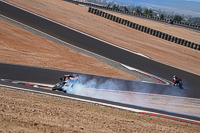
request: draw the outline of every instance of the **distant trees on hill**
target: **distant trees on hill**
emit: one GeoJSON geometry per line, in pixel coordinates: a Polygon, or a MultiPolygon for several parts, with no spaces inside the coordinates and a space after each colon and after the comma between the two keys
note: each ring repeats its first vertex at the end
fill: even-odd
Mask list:
{"type": "Polygon", "coordinates": [[[164,20],[164,14],[161,14],[160,19],[163,20],[164,20]]]}
{"type": "Polygon", "coordinates": [[[199,17],[195,17],[193,18],[189,18],[187,22],[191,24],[200,25],[200,18],[199,17]]]}
{"type": "Polygon", "coordinates": [[[182,18],[180,15],[175,15],[173,19],[175,21],[181,22],[182,18]]]}
{"type": "Polygon", "coordinates": [[[145,15],[151,16],[152,18],[153,14],[153,11],[151,9],[147,10],[149,9],[145,9],[143,13],[145,15]]]}
{"type": "Polygon", "coordinates": [[[153,17],[160,17],[161,20],[166,19],[170,20],[170,19],[175,21],[187,23],[191,24],[200,25],[200,17],[196,17],[192,18],[191,16],[186,16],[177,14],[173,12],[165,12],[164,10],[160,9],[159,10],[153,9],[148,9],[145,7],[138,6],[132,5],[115,5],[117,4],[113,1],[109,0],[84,0],[87,2],[91,2],[101,4],[117,10],[117,9],[129,12],[134,12],[132,13],[147,15],[153,17]]]}

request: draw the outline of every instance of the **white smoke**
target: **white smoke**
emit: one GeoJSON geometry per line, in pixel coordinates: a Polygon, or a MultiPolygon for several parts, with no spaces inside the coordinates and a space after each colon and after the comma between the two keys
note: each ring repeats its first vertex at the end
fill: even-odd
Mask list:
{"type": "MultiPolygon", "coordinates": [[[[137,82],[133,82],[130,84],[128,86],[126,81],[124,81],[116,79],[110,79],[106,80],[99,78],[92,78],[88,80],[87,76],[82,76],[83,84],[76,84],[73,89],[73,94],[78,95],[90,97],[94,98],[107,100],[116,102],[128,104],[157,109],[186,114],[193,115],[200,115],[200,112],[195,112],[190,110],[191,107],[186,109],[181,107],[189,106],[188,101],[186,98],[178,97],[175,95],[180,95],[184,96],[185,94],[185,90],[180,89],[176,87],[167,86],[169,87],[167,87],[163,85],[157,87],[161,87],[159,92],[159,88],[154,88],[158,86],[156,85],[150,84],[137,82]],[[128,91],[124,90],[124,87],[129,87],[130,91],[128,91]],[[175,96],[163,95],[161,94],[171,94],[175,96]],[[158,91],[158,93],[156,94],[152,94],[152,92],[157,93],[154,91],[158,91]],[[165,89],[161,88],[164,86],[165,89]]],[[[199,106],[194,106],[194,108],[198,107],[199,106]]]]}

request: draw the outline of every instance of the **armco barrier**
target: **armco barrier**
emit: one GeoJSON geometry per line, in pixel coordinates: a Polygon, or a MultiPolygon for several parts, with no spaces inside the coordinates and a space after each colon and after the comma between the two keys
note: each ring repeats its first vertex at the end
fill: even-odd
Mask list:
{"type": "Polygon", "coordinates": [[[133,24],[134,23],[129,21],[128,27],[132,27],[133,24]]]}
{"type": "Polygon", "coordinates": [[[134,30],[135,24],[136,23],[133,23],[131,28],[133,28],[134,30]]]}
{"type": "Polygon", "coordinates": [[[191,48],[194,46],[194,43],[189,43],[191,44],[187,46],[191,48]]]}
{"type": "Polygon", "coordinates": [[[161,38],[164,39],[165,35],[165,33],[162,33],[161,38]]]}
{"type": "Polygon", "coordinates": [[[122,22],[121,21],[121,18],[119,18],[118,23],[122,22]]]}
{"type": "Polygon", "coordinates": [[[192,42],[190,42],[186,40],[176,37],[173,36],[156,30],[140,25],[129,21],[115,16],[111,14],[106,13],[97,9],[96,9],[89,7],[88,12],[92,13],[97,15],[108,19],[116,22],[121,24],[135,29],[146,33],[163,39],[185,46],[198,50],[200,50],[200,45],[192,42]]]}
{"type": "Polygon", "coordinates": [[[174,42],[174,36],[171,36],[171,37],[170,41],[173,42],[174,42]]]}
{"type": "Polygon", "coordinates": [[[176,36],[174,39],[174,43],[177,43],[178,38],[176,36]]]}
{"type": "Polygon", "coordinates": [[[191,42],[189,41],[185,41],[184,40],[183,45],[186,46],[190,45],[191,42]]]}
{"type": "Polygon", "coordinates": [[[94,8],[89,7],[88,12],[92,13],[91,12],[91,10],[94,8]]]}
{"type": "Polygon", "coordinates": [[[109,19],[112,20],[113,19],[113,15],[110,15],[109,19]]]}
{"type": "Polygon", "coordinates": [[[113,16],[112,22],[113,21],[115,21],[116,17],[117,16],[113,16]]]}
{"type": "Polygon", "coordinates": [[[115,19],[113,21],[117,22],[118,21],[118,17],[115,16],[113,19],[115,19]]]}
{"type": "Polygon", "coordinates": [[[97,10],[96,13],[96,15],[99,15],[99,12],[101,11],[97,10]]]}
{"type": "Polygon", "coordinates": [[[108,13],[105,13],[104,16],[104,18],[107,18],[108,13]]]}
{"type": "Polygon", "coordinates": [[[127,20],[124,20],[124,21],[123,25],[127,25],[127,20]]]}
{"type": "Polygon", "coordinates": [[[200,45],[198,44],[196,49],[200,51],[200,45]]]}
{"type": "Polygon", "coordinates": [[[178,38],[177,43],[177,44],[181,44],[181,38],[178,38]]]}
{"type": "Polygon", "coordinates": [[[155,31],[153,28],[152,33],[152,35],[155,36],[156,29],[155,31]]]}
{"type": "Polygon", "coordinates": [[[110,15],[109,13],[106,18],[109,19],[110,15]]]}
{"type": "Polygon", "coordinates": [[[170,41],[171,39],[171,35],[168,35],[168,36],[167,40],[170,41]]]}
{"type": "Polygon", "coordinates": [[[143,31],[144,32],[146,33],[147,28],[148,27],[144,26],[143,31]]]}
{"type": "Polygon", "coordinates": [[[183,45],[186,46],[188,45],[189,42],[189,46],[191,42],[186,40],[184,40],[183,45]]]}
{"type": "Polygon", "coordinates": [[[138,27],[138,24],[135,24],[134,30],[135,29],[139,28],[138,27]]]}
{"type": "Polygon", "coordinates": [[[141,26],[140,31],[142,31],[143,33],[144,26],[141,26]]]}
{"type": "Polygon", "coordinates": [[[159,31],[156,30],[155,35],[157,37],[158,37],[159,31]]]}
{"type": "Polygon", "coordinates": [[[99,13],[99,16],[101,16],[103,12],[101,10],[99,13]]]}
{"type": "Polygon", "coordinates": [[[159,31],[158,36],[160,39],[163,33],[159,31]]]}
{"type": "Polygon", "coordinates": [[[106,12],[102,12],[101,18],[102,17],[104,17],[105,13],[106,12]]]}
{"type": "MultiPolygon", "coordinates": [[[[144,15],[138,15],[134,13],[128,12],[126,12],[122,10],[110,8],[106,7],[108,6],[103,6],[96,4],[86,2],[74,1],[72,0],[73,2],[85,5],[90,6],[101,8],[113,11],[118,12],[124,13],[130,15],[134,15],[139,17],[143,17],[156,20],[157,21],[166,22],[170,21],[166,19],[162,20],[157,17],[151,17],[147,15],[148,16],[144,15]]],[[[178,21],[174,21],[174,24],[190,28],[199,30],[200,28],[200,26],[192,24],[177,22],[178,21]]],[[[88,8],[90,8],[88,12],[90,12],[91,7],[88,8]]]]}
{"type": "Polygon", "coordinates": [[[185,40],[183,39],[182,38],[180,44],[183,45],[185,40]]]}
{"type": "Polygon", "coordinates": [[[94,9],[93,13],[97,15],[97,9],[94,9]]]}
{"type": "Polygon", "coordinates": [[[167,40],[168,36],[168,34],[165,34],[164,39],[167,40]]]}
{"type": "Polygon", "coordinates": [[[148,34],[152,35],[150,34],[152,34],[152,29],[150,27],[149,30],[148,34]]]}
{"type": "Polygon", "coordinates": [[[196,49],[197,48],[197,44],[196,43],[190,48],[196,49]]]}
{"type": "Polygon", "coordinates": [[[137,30],[140,30],[141,26],[142,25],[138,25],[137,30]]]}
{"type": "Polygon", "coordinates": [[[125,19],[121,19],[120,25],[121,23],[123,26],[124,20],[125,19]]]}

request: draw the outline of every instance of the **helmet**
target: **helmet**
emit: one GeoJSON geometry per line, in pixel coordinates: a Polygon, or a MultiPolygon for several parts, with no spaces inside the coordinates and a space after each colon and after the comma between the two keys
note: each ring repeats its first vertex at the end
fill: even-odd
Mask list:
{"type": "Polygon", "coordinates": [[[64,78],[66,78],[70,75],[64,75],[64,78]]]}
{"type": "Polygon", "coordinates": [[[176,75],[174,75],[173,78],[176,78],[176,75]]]}

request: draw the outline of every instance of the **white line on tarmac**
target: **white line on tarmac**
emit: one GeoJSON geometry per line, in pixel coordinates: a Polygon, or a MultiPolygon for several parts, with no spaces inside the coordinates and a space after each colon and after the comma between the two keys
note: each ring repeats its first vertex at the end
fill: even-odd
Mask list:
{"type": "Polygon", "coordinates": [[[200,121],[193,120],[179,117],[177,117],[169,115],[162,114],[148,111],[136,109],[131,108],[127,107],[120,106],[116,105],[112,105],[112,104],[105,103],[94,101],[78,98],[67,96],[60,95],[51,93],[44,92],[32,90],[18,87],[11,86],[5,85],[0,84],[0,86],[5,87],[11,88],[19,90],[27,91],[37,93],[53,96],[65,98],[81,101],[86,102],[98,104],[110,107],[112,107],[116,108],[130,111],[134,112],[147,114],[152,115],[163,117],[174,119],[178,120],[183,121],[199,124],[200,124],[200,121]]]}
{"type": "MultiPolygon", "coordinates": [[[[35,13],[20,7],[16,5],[10,3],[3,0],[0,0],[5,3],[13,6],[20,9],[35,15],[50,21],[65,27],[80,33],[95,39],[103,42],[115,47],[122,49],[131,53],[136,54],[140,56],[144,57],[153,61],[158,62],[163,64],[165,63],[160,62],[155,60],[143,54],[135,52],[132,51],[116,45],[105,41],[90,35],[83,32],[77,30],[65,25],[50,19],[35,13]]],[[[117,62],[108,58],[102,56],[80,48],[70,44],[54,37],[42,32],[42,31],[37,30],[33,28],[19,22],[17,22],[28,27],[44,34],[60,41],[65,43],[69,45],[80,49],[93,54],[104,58],[110,60],[114,62],[118,63],[120,62],[117,62]]],[[[167,64],[164,65],[166,65],[171,67],[176,68],[183,71],[190,73],[192,73],[187,71],[186,71],[182,69],[172,66],[171,66],[167,64]]],[[[200,75],[193,73],[192,74],[199,76],[200,76],[200,75]]],[[[8,18],[16,22],[18,21],[13,20],[14,19],[8,18]]],[[[0,14],[2,17],[3,15],[0,14]]],[[[5,17],[7,18],[9,17],[5,17]]]]}
{"type": "Polygon", "coordinates": [[[95,39],[110,45],[121,49],[127,51],[131,53],[133,53],[146,58],[150,59],[149,57],[143,54],[135,52],[132,51],[116,45],[106,41],[100,39],[90,35],[86,33],[80,31],[71,27],[70,27],[58,22],[45,17],[30,11],[15,5],[7,2],[5,1],[1,1],[3,2],[13,6],[20,9],[30,13],[32,14],[40,17],[47,20],[62,26],[75,31],[82,34],[95,39]]]}

